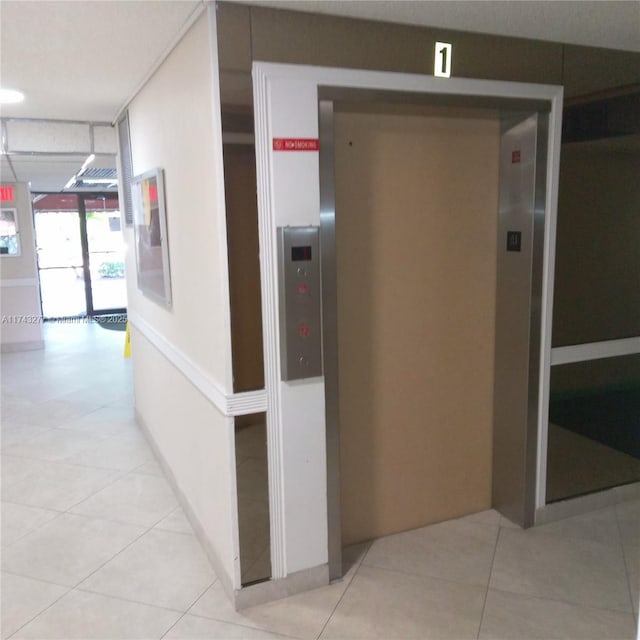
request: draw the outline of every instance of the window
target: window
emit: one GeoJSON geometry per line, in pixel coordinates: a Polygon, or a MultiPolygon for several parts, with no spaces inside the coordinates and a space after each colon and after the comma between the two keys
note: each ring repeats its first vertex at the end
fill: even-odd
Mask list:
{"type": "Polygon", "coordinates": [[[17,213],[17,209],[3,209],[0,210],[0,255],[7,256],[20,256],[20,248],[17,213]]]}

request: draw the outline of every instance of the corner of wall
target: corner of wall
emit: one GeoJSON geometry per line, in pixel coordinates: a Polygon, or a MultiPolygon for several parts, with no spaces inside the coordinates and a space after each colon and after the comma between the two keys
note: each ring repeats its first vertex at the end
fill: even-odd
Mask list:
{"type": "Polygon", "coordinates": [[[2,312],[1,351],[9,352],[44,348],[38,272],[35,242],[35,235],[29,187],[24,183],[3,183],[3,186],[13,187],[13,201],[2,202],[2,208],[17,209],[18,235],[20,246],[20,256],[2,256],[0,268],[0,287],[2,291],[2,312]]]}
{"type": "Polygon", "coordinates": [[[170,309],[158,305],[137,290],[134,229],[126,229],[129,314],[137,416],[163,464],[222,583],[232,598],[239,582],[233,417],[228,412],[227,399],[232,392],[231,343],[222,143],[214,4],[208,5],[128,105],[133,176],[160,166],[164,171],[172,302],[170,309]]]}

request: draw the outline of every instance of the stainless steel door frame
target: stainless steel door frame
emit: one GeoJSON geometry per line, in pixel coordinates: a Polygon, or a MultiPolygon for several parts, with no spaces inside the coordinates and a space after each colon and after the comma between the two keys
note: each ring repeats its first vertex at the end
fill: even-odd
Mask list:
{"type": "Polygon", "coordinates": [[[328,557],[330,580],[340,579],[343,575],[342,564],[341,517],[340,500],[340,446],[339,413],[338,344],[336,249],[334,144],[334,122],[333,101],[323,101],[319,103],[320,230],[322,283],[323,359],[325,382],[325,399],[327,478],[328,557]]]}
{"type": "MultiPolygon", "coordinates": [[[[519,185],[526,203],[526,228],[520,228],[529,252],[520,256],[526,274],[519,281],[524,287],[525,306],[519,309],[518,320],[526,337],[519,345],[524,360],[516,373],[509,366],[509,352],[508,335],[496,330],[496,375],[498,375],[498,358],[504,374],[496,384],[494,403],[502,402],[503,394],[509,393],[508,384],[516,384],[520,391],[520,424],[512,431],[513,418],[506,415],[498,427],[494,424],[494,466],[497,452],[501,458],[497,466],[501,473],[494,473],[493,506],[522,527],[534,525],[536,506],[539,405],[540,393],[541,334],[545,240],[545,218],[548,123],[548,103],[528,104],[505,98],[485,101],[478,106],[501,107],[501,146],[510,144],[507,133],[524,122],[528,122],[528,134],[533,137],[533,156],[522,160],[527,163],[527,184],[519,185]]],[[[319,109],[320,167],[320,215],[322,264],[323,328],[323,355],[325,378],[326,436],[327,458],[327,501],[329,572],[331,581],[343,576],[342,563],[340,497],[340,440],[339,417],[337,297],[334,144],[333,133],[334,109],[333,100],[325,92],[320,92],[319,109]]],[[[498,253],[506,252],[507,233],[513,221],[500,208],[498,253]]],[[[384,100],[385,93],[342,89],[335,97],[384,100]]],[[[498,284],[496,310],[496,323],[501,309],[510,304],[508,288],[498,284]]],[[[429,95],[405,94],[405,102],[428,102],[429,95]]],[[[500,184],[501,204],[506,190],[514,185],[506,185],[501,171],[500,184]]],[[[509,263],[502,260],[503,280],[509,281],[509,263]]],[[[461,103],[473,105],[473,97],[460,97],[461,103]]],[[[401,95],[394,92],[391,101],[401,102],[401,95]]],[[[498,281],[502,278],[499,256],[498,281]]]]}
{"type": "Polygon", "coordinates": [[[548,115],[543,113],[502,112],[501,123],[496,316],[492,506],[511,520],[524,527],[535,524],[536,503],[540,388],[544,244],[548,115]],[[508,245],[514,232],[518,240],[518,248],[508,245]]]}

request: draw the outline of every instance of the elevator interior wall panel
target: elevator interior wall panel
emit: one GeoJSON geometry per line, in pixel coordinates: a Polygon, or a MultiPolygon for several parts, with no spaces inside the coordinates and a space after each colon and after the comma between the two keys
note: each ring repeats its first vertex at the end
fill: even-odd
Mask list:
{"type": "Polygon", "coordinates": [[[337,284],[342,544],[353,543],[488,509],[491,505],[495,292],[500,122],[497,110],[459,109],[407,104],[336,104],[335,139],[337,284]]]}

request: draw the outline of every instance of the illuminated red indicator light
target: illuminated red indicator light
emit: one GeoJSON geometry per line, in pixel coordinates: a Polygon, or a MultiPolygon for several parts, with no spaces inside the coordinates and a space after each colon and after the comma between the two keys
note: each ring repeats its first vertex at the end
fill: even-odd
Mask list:
{"type": "Polygon", "coordinates": [[[309,289],[307,284],[303,283],[299,285],[297,290],[299,295],[304,295],[308,294],[309,289]]]}
{"type": "Polygon", "coordinates": [[[309,327],[309,326],[304,323],[303,323],[299,325],[298,332],[300,336],[305,338],[309,337],[311,331],[309,327]]]}
{"type": "Polygon", "coordinates": [[[0,186],[0,202],[14,202],[14,188],[10,186],[0,186]]]}

